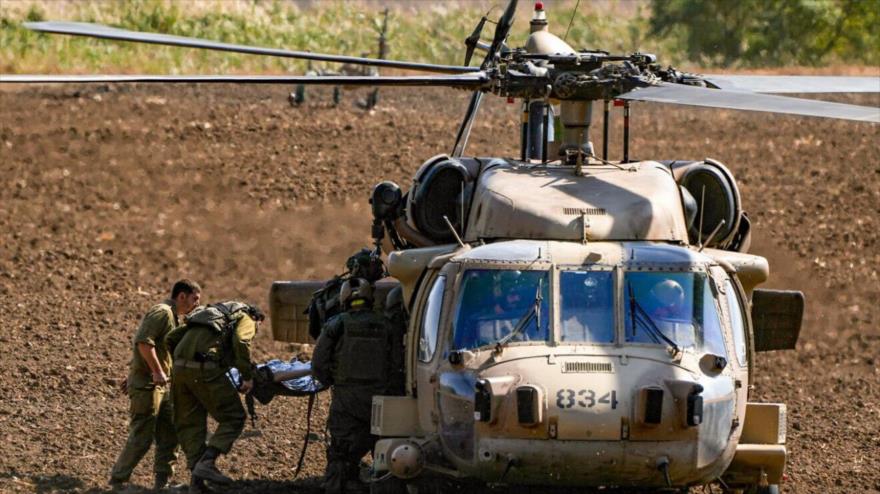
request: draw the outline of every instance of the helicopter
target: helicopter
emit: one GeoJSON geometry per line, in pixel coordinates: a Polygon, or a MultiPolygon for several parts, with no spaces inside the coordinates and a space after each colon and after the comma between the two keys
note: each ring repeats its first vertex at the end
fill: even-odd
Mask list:
{"type": "MultiPolygon", "coordinates": [[[[377,283],[377,306],[390,290],[400,286],[409,315],[406,343],[406,395],[373,397],[372,432],[379,437],[373,455],[371,491],[378,492],[435,491],[443,480],[461,484],[534,487],[538,489],[600,487],[679,490],[716,482],[726,491],[777,492],[785,477],[786,405],[750,401],[756,352],[796,348],[805,302],[801,292],[757,288],[770,277],[767,260],[748,253],[752,231],[733,173],[716,160],[630,160],[629,121],[632,101],[770,112],[880,123],[880,109],[782,96],[773,93],[880,92],[876,77],[705,76],[661,66],[652,53],[614,54],[598,50],[576,50],[550,32],[546,10],[536,2],[526,46],[513,49],[506,44],[518,2],[510,0],[488,42],[481,39],[485,16],[467,39],[464,65],[454,66],[260,48],[78,23],[44,22],[26,24],[38,31],[436,73],[431,75],[337,76],[1,76],[0,83],[76,82],[240,83],[447,87],[473,91],[451,150],[424,161],[407,192],[392,182],[381,182],[370,192],[376,255],[385,255],[390,280],[377,283]],[[488,93],[522,102],[519,157],[467,157],[467,140],[482,101],[488,93]],[[623,157],[608,159],[609,114],[618,104],[623,110],[623,157]],[[590,140],[593,108],[601,104],[604,119],[600,154],[590,140]],[[469,65],[477,51],[485,54],[478,68],[469,65]]],[[[269,293],[273,337],[284,341],[311,343],[305,310],[320,281],[274,282],[269,293]]]]}
{"type": "MultiPolygon", "coordinates": [[[[365,67],[354,64],[345,64],[338,70],[314,69],[310,60],[307,66],[306,75],[323,76],[354,75],[370,75],[375,76],[380,74],[376,68],[365,67]]],[[[378,32],[376,57],[383,60],[387,54],[387,36],[389,8],[384,8],[381,25],[378,32]]],[[[298,84],[288,97],[289,104],[294,107],[301,105],[306,99],[306,84],[298,84]]],[[[357,101],[357,106],[366,110],[372,110],[378,103],[378,87],[369,92],[366,98],[357,101]]],[[[343,90],[338,86],[333,88],[332,100],[334,107],[340,103],[343,90]]],[[[367,57],[368,53],[362,53],[360,57],[367,57]]]]}

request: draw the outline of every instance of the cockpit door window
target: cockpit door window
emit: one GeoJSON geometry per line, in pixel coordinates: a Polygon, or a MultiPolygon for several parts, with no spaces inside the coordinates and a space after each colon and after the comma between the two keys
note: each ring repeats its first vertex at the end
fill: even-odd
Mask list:
{"type": "Polygon", "coordinates": [[[740,366],[744,367],[747,366],[746,351],[745,328],[744,316],[736,289],[730,279],[725,281],[725,293],[729,310],[733,335],[734,349],[740,366]]]}
{"type": "Polygon", "coordinates": [[[440,318],[444,292],[446,283],[446,275],[439,275],[435,281],[428,296],[423,314],[421,331],[419,339],[419,360],[422,362],[428,362],[432,359],[437,347],[440,318]]]}

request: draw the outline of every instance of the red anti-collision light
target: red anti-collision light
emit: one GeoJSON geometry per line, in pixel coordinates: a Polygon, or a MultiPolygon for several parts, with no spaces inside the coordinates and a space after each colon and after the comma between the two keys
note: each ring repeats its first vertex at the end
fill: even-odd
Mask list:
{"type": "Polygon", "coordinates": [[[544,10],[544,3],[539,1],[535,3],[535,7],[534,10],[537,11],[544,10]]]}

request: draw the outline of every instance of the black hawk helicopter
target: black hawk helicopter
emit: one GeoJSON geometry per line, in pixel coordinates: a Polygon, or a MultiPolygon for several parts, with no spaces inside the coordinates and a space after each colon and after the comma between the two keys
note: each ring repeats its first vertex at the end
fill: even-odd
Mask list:
{"type": "MultiPolygon", "coordinates": [[[[473,91],[450,152],[429,158],[416,173],[408,193],[389,181],[375,186],[371,198],[377,257],[385,240],[394,246],[387,256],[387,270],[397,281],[376,284],[379,299],[399,285],[408,314],[405,396],[374,396],[371,431],[380,437],[373,454],[373,492],[437,491],[441,478],[459,483],[559,488],[610,487],[675,490],[716,481],[726,492],[777,492],[786,466],[786,405],[748,401],[755,352],[795,348],[805,304],[801,292],[757,289],[770,273],[766,258],[748,254],[751,230],[734,177],[724,165],[714,160],[630,161],[628,149],[630,103],[636,101],[779,113],[880,123],[879,108],[781,96],[772,93],[880,92],[879,78],[701,75],[661,66],[653,54],[576,50],[550,32],[543,5],[536,3],[526,46],[512,49],[507,43],[518,0],[509,0],[490,40],[481,40],[485,16],[467,39],[463,66],[344,56],[240,45],[72,22],[27,22],[26,27],[44,32],[415,71],[429,75],[326,76],[118,75],[71,76],[2,75],[0,83],[218,83],[449,87],[473,91]],[[521,149],[518,158],[465,156],[467,141],[481,102],[487,93],[522,101],[521,149]],[[618,162],[608,158],[608,125],[611,102],[621,102],[624,114],[624,153],[618,162]],[[593,104],[603,104],[602,156],[595,151],[589,135],[593,104]],[[476,51],[485,53],[478,67],[469,66],[476,51]]],[[[321,282],[275,282],[269,294],[274,338],[309,343],[308,318],[302,314],[321,282]]]]}

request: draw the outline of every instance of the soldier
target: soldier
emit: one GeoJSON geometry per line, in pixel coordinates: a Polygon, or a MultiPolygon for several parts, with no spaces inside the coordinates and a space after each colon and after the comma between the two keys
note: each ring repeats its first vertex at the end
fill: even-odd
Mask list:
{"type": "Polygon", "coordinates": [[[165,388],[171,374],[171,357],[166,351],[163,342],[166,335],[178,325],[178,318],[198,305],[201,289],[193,280],[183,279],[174,284],[171,293],[171,298],[152,307],[144,317],[133,339],[133,354],[130,364],[130,372],[122,387],[130,398],[130,421],[128,438],[112,469],[110,481],[111,487],[117,488],[128,482],[135,467],[155,441],[154,478],[154,489],[161,489],[166,486],[173,472],[173,463],[176,458],[177,439],[173,423],[173,412],[170,394],[165,388]]]}
{"type": "Polygon", "coordinates": [[[370,435],[370,420],[373,395],[394,393],[393,387],[403,379],[396,375],[403,367],[400,361],[402,340],[394,337],[394,332],[385,316],[372,310],[373,288],[365,279],[353,278],[343,284],[340,294],[347,310],[330,319],[325,325],[314,349],[312,365],[314,375],[321,383],[332,385],[332,400],[328,420],[328,426],[331,437],[327,453],[327,467],[324,486],[326,494],[336,494],[361,488],[357,483],[359,460],[373,448],[377,437],[370,435]]]}
{"type": "Polygon", "coordinates": [[[405,341],[409,318],[403,294],[402,286],[398,284],[387,293],[385,300],[383,314],[389,322],[392,330],[392,336],[399,344],[392,345],[392,350],[399,353],[391,358],[393,362],[401,367],[392,370],[392,379],[390,389],[388,394],[393,395],[405,395],[405,369],[403,368],[405,357],[405,341]]]}
{"type": "Polygon", "coordinates": [[[685,303],[685,294],[684,290],[680,284],[672,279],[667,279],[658,283],[651,289],[650,293],[657,302],[657,306],[652,313],[652,316],[663,319],[681,319],[687,317],[684,311],[685,303]]]}
{"type": "Polygon", "coordinates": [[[245,395],[253,386],[250,344],[264,315],[257,308],[243,303],[230,301],[196,309],[186,319],[186,323],[168,334],[166,341],[169,351],[173,352],[174,378],[172,389],[177,434],[191,472],[190,493],[212,492],[205,482],[227,485],[233,481],[217,469],[215,462],[219,454],[227,454],[244,428],[245,412],[235,388],[227,376],[229,369],[234,366],[242,377],[238,391],[245,395]],[[207,418],[209,414],[218,424],[216,430],[207,442],[207,418]]]}
{"type": "Polygon", "coordinates": [[[386,275],[384,267],[378,253],[364,248],[348,258],[346,262],[347,273],[335,277],[325,283],[324,287],[315,292],[308,307],[309,323],[309,333],[316,341],[325,323],[344,309],[339,293],[342,285],[346,278],[365,278],[369,283],[373,283],[386,275]]]}

